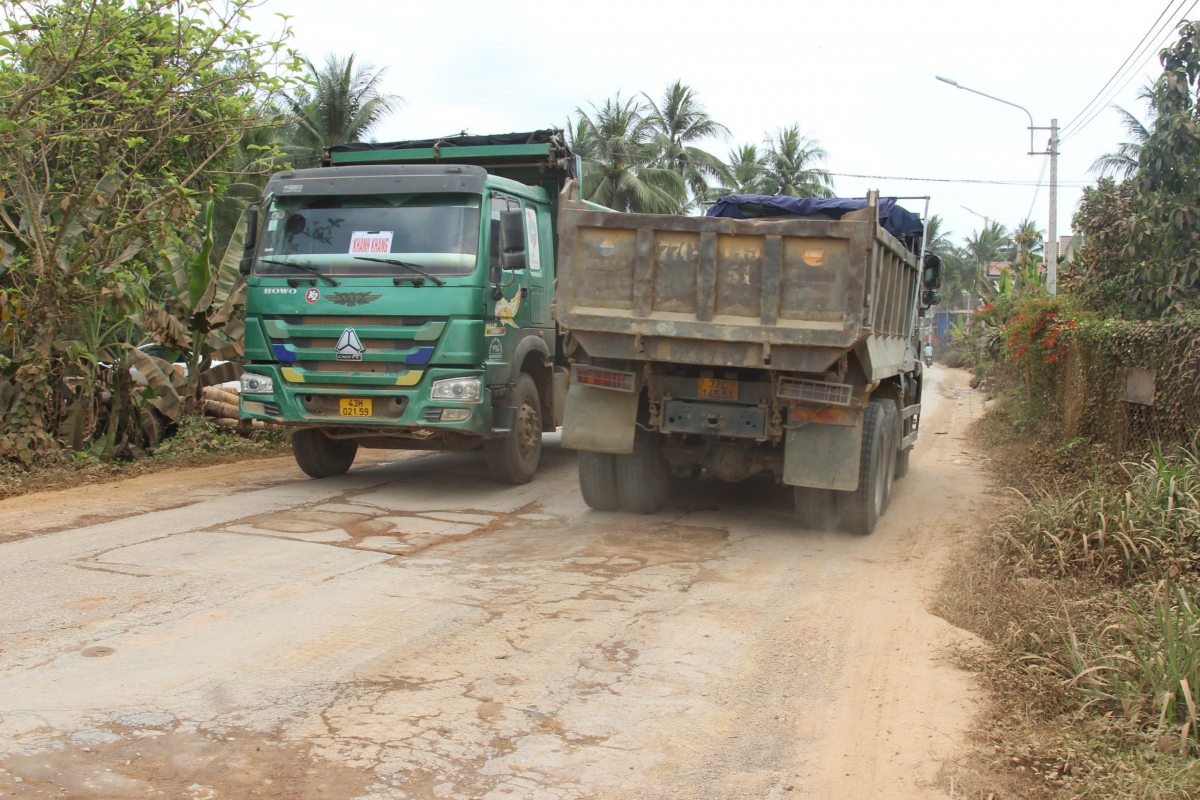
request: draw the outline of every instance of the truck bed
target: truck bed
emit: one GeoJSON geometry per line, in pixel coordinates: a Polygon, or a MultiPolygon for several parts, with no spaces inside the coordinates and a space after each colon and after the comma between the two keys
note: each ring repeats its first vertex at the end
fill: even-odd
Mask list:
{"type": "Polygon", "coordinates": [[[574,188],[569,184],[560,205],[557,319],[591,356],[734,367],[821,372],[848,351],[861,346],[860,357],[874,378],[901,372],[914,320],[919,272],[918,258],[878,225],[876,203],[837,220],[757,220],[622,213],[601,210],[567,196],[574,188]]]}

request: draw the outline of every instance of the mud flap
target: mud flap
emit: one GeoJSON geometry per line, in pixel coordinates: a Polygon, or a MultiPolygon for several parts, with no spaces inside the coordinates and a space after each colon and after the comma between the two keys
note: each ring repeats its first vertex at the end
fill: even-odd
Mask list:
{"type": "Polygon", "coordinates": [[[562,435],[562,445],[567,448],[605,453],[628,454],[633,452],[639,394],[632,392],[623,392],[572,383],[567,392],[562,435]]]}
{"type": "Polygon", "coordinates": [[[850,425],[811,423],[786,430],[783,483],[795,486],[853,492],[858,486],[863,424],[862,415],[858,413],[856,424],[850,425]]]}

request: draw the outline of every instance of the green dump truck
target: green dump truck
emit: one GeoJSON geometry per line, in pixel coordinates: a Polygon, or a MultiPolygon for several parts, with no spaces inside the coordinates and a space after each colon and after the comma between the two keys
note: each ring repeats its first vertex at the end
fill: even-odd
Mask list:
{"type": "Polygon", "coordinates": [[[318,478],[347,472],[359,447],[448,450],[483,449],[491,476],[511,485],[530,481],[538,464],[543,433],[561,424],[567,378],[552,317],[557,241],[555,222],[560,189],[578,173],[578,162],[557,130],[490,136],[456,136],[435,140],[343,145],[330,148],[324,166],[280,172],[271,178],[260,202],[249,214],[242,270],[249,284],[241,399],[241,417],[282,423],[288,428],[296,461],[308,475],[318,478]]]}
{"type": "Polygon", "coordinates": [[[841,526],[856,533],[870,533],[889,502],[893,478],[904,474],[918,433],[922,376],[915,326],[918,311],[938,301],[941,262],[923,253],[924,222],[889,199],[811,200],[752,195],[724,198],[703,217],[611,213],[578,201],[573,182],[560,203],[557,315],[572,362],[562,444],[581,451],[578,470],[583,499],[593,508],[651,513],[665,505],[673,476],[687,478],[703,470],[730,482],[766,472],[794,488],[796,512],[805,527],[841,526]]]}

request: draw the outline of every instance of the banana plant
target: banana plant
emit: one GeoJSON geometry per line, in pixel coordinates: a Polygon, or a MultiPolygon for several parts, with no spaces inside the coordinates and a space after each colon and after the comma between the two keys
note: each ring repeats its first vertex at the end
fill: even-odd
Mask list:
{"type": "Polygon", "coordinates": [[[164,303],[149,299],[135,320],[166,353],[174,357],[174,363],[136,348],[129,348],[130,362],[144,377],[154,396],[147,401],[168,419],[175,421],[199,411],[201,388],[237,379],[241,373],[240,359],[243,353],[244,322],[237,316],[246,299],[246,286],[238,270],[245,233],[245,215],[240,219],[231,240],[222,253],[218,253],[213,241],[215,202],[209,201],[201,212],[201,236],[189,243],[191,254],[186,256],[178,249],[167,250],[165,270],[171,284],[172,296],[164,303]]]}

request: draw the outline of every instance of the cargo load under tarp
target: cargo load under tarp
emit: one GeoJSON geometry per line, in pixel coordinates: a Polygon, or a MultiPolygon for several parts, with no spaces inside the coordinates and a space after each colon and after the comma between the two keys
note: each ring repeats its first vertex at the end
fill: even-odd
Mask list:
{"type": "MultiPolygon", "coordinates": [[[[840,220],[846,213],[867,208],[867,200],[863,198],[796,198],[787,196],[746,194],[721,197],[707,212],[707,216],[738,219],[779,218],[825,219],[840,220]]],[[[879,198],[879,224],[913,252],[919,252],[923,226],[919,216],[898,205],[895,198],[879,198]]]]}

